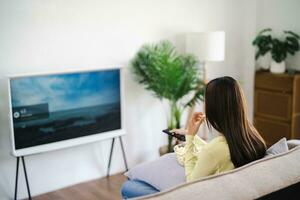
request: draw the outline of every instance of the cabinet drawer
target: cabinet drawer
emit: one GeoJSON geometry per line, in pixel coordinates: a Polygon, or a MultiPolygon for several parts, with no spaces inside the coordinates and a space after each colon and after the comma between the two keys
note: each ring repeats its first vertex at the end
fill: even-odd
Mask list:
{"type": "Polygon", "coordinates": [[[256,117],[254,120],[254,124],[259,133],[260,133],[265,140],[268,146],[269,146],[275,143],[283,137],[285,137],[290,140],[291,130],[290,124],[283,122],[279,122],[275,120],[270,120],[256,117]]]}
{"type": "Polygon", "coordinates": [[[291,76],[287,74],[274,74],[266,72],[258,72],[256,73],[255,82],[255,87],[260,89],[264,89],[282,92],[285,92],[292,93],[293,89],[293,76],[291,76]]]}
{"type": "Polygon", "coordinates": [[[273,119],[288,121],[290,121],[291,117],[292,101],[292,96],[289,94],[285,94],[281,93],[264,91],[260,90],[256,90],[255,93],[255,114],[256,116],[267,117],[273,119]]]}

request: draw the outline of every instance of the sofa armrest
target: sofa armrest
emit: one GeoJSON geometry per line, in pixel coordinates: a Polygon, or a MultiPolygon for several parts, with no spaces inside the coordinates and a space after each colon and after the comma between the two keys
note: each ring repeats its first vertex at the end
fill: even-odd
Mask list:
{"type": "Polygon", "coordinates": [[[293,139],[295,140],[288,140],[287,142],[289,150],[290,149],[292,149],[297,146],[300,146],[300,140],[299,140],[293,139]]]}

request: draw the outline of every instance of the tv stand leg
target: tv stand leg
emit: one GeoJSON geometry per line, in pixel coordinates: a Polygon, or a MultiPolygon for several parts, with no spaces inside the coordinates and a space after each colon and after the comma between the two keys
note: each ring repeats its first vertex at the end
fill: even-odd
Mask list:
{"type": "MultiPolygon", "coordinates": [[[[26,183],[27,190],[28,194],[28,199],[31,200],[32,200],[32,199],[30,191],[29,183],[27,173],[25,162],[24,156],[21,156],[21,160],[22,160],[23,167],[26,183]]],[[[18,182],[19,172],[19,163],[20,157],[17,157],[16,169],[16,173],[15,188],[14,200],[17,200],[18,182]]]]}
{"type": "MultiPolygon", "coordinates": [[[[109,156],[109,160],[107,172],[107,177],[109,177],[109,175],[111,164],[113,151],[115,142],[115,138],[112,139],[110,154],[109,156]]],[[[128,167],[125,153],[124,147],[121,136],[119,136],[120,143],[122,152],[123,159],[126,171],[128,171],[128,167]]]]}
{"type": "Polygon", "coordinates": [[[109,158],[109,160],[107,172],[107,178],[109,175],[111,165],[111,163],[113,151],[115,139],[114,137],[112,140],[110,153],[109,158]]]}
{"type": "Polygon", "coordinates": [[[16,168],[16,174],[15,185],[15,189],[14,200],[17,200],[17,194],[18,182],[19,168],[19,157],[17,157],[16,168]]]}
{"type": "Polygon", "coordinates": [[[24,173],[26,182],[27,189],[29,200],[31,200],[31,196],[29,184],[27,173],[26,167],[25,163],[24,156],[21,157],[22,160],[24,173]]]}
{"type": "Polygon", "coordinates": [[[124,146],[123,145],[122,138],[123,137],[119,136],[120,143],[122,151],[123,159],[126,171],[128,171],[128,167],[125,153],[124,146]]]}

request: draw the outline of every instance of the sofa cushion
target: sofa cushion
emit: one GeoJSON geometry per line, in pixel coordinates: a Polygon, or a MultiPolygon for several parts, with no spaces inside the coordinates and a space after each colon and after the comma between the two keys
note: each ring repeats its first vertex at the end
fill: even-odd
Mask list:
{"type": "Polygon", "coordinates": [[[202,200],[229,199],[256,199],[265,195],[289,186],[294,184],[300,182],[300,147],[295,147],[295,148],[285,153],[258,160],[231,171],[217,175],[210,176],[196,181],[184,184],[160,193],[145,197],[142,199],[157,200],[169,200],[167,199],[178,200],[184,199],[195,200],[201,198],[202,200]]]}
{"type": "Polygon", "coordinates": [[[164,155],[153,161],[140,164],[134,167],[124,174],[131,180],[135,179],[143,181],[151,185],[161,191],[175,186],[185,182],[185,175],[184,168],[178,164],[175,153],[170,153],[164,155]]]}

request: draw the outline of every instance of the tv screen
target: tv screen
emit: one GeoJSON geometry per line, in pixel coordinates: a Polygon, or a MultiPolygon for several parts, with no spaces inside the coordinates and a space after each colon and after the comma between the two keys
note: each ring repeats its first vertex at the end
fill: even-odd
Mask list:
{"type": "Polygon", "coordinates": [[[77,138],[81,138],[97,134],[102,134],[121,129],[121,92],[120,69],[109,69],[107,70],[43,75],[25,76],[13,77],[9,79],[10,89],[11,111],[14,150],[16,151],[41,145],[49,144],[73,139],[77,138]]]}

